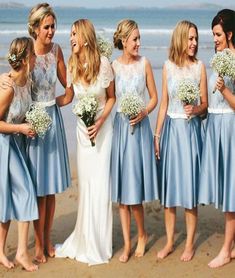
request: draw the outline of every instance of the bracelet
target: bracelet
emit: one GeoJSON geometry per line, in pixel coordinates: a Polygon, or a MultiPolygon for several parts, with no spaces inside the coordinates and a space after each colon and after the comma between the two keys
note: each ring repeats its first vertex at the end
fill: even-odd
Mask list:
{"type": "Polygon", "coordinates": [[[160,139],[160,135],[158,134],[154,134],[154,137],[157,138],[158,142],[160,139]]]}

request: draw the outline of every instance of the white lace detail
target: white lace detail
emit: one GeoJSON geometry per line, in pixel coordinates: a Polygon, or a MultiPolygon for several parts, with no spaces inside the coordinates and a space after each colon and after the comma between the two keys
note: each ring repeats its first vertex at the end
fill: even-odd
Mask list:
{"type": "Polygon", "coordinates": [[[102,56],[101,59],[100,71],[98,76],[97,78],[101,83],[102,88],[107,88],[112,80],[114,79],[114,77],[111,66],[109,61],[106,57],[102,56]]]}

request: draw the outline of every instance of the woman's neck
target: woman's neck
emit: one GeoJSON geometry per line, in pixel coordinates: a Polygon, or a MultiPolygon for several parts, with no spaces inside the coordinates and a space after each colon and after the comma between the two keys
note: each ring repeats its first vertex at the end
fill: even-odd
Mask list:
{"type": "Polygon", "coordinates": [[[21,87],[25,86],[26,83],[28,78],[26,74],[24,69],[22,69],[18,71],[12,70],[10,71],[9,75],[12,79],[16,85],[21,87]]]}
{"type": "Polygon", "coordinates": [[[36,55],[44,55],[46,54],[51,50],[52,46],[53,43],[48,44],[44,44],[40,41],[37,39],[36,39],[34,44],[36,55]]]}
{"type": "Polygon", "coordinates": [[[135,56],[125,53],[123,53],[120,57],[121,62],[125,64],[131,64],[136,62],[139,58],[139,56],[135,56]]]}

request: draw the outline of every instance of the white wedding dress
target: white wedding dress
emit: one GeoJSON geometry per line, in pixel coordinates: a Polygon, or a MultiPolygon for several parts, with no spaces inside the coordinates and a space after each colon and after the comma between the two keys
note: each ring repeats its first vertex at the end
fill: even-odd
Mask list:
{"type": "MultiPolygon", "coordinates": [[[[74,230],[62,245],[56,245],[56,257],[68,257],[92,265],[107,263],[112,255],[112,207],[110,193],[110,163],[112,132],[112,121],[110,115],[101,127],[95,140],[95,145],[93,148],[87,134],[87,128],[80,118],[77,119],[77,158],[78,180],[78,208],[76,225],[74,230]]],[[[107,58],[101,57],[100,71],[96,82],[88,87],[84,87],[81,83],[73,84],[75,95],[78,101],[81,96],[85,94],[96,94],[99,104],[97,118],[102,114],[106,101],[106,90],[113,78],[112,70],[109,62],[107,58]]]]}

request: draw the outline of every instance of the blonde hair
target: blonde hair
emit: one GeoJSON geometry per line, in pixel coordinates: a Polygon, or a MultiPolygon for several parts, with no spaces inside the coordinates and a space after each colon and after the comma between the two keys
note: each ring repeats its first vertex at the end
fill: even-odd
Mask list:
{"type": "Polygon", "coordinates": [[[119,22],[116,30],[114,34],[113,39],[114,47],[120,49],[118,50],[122,50],[123,48],[122,40],[124,39],[128,39],[132,32],[136,29],[138,29],[138,26],[136,22],[132,20],[126,19],[124,19],[119,22]]]}
{"type": "Polygon", "coordinates": [[[74,83],[78,81],[81,76],[88,84],[92,83],[96,80],[99,73],[100,65],[101,61],[100,60],[100,53],[98,48],[95,30],[93,24],[87,19],[79,19],[73,23],[74,29],[75,27],[76,32],[79,36],[83,38],[84,46],[85,59],[87,63],[86,68],[80,59],[79,55],[72,53],[69,59],[68,66],[70,73],[71,71],[73,81],[74,83]]]}
{"type": "MultiPolygon", "coordinates": [[[[190,28],[194,28],[196,30],[197,36],[197,42],[198,40],[198,31],[197,26],[193,23],[189,21],[183,20],[185,21],[178,22],[173,32],[169,51],[169,60],[176,64],[178,66],[182,67],[188,57],[187,51],[188,47],[189,32],[190,28]]],[[[195,55],[193,57],[189,57],[193,62],[197,61],[196,55],[198,50],[198,45],[197,43],[195,51],[195,55]]]]}
{"type": "Polygon", "coordinates": [[[35,31],[40,25],[41,23],[46,17],[51,16],[54,18],[56,24],[56,16],[53,10],[49,4],[47,3],[41,3],[32,8],[31,10],[28,17],[28,31],[31,37],[32,36],[35,40],[37,37],[37,35],[35,31]]]}
{"type": "Polygon", "coordinates": [[[18,71],[20,70],[22,66],[23,60],[26,60],[27,64],[27,72],[29,69],[29,57],[30,53],[33,53],[34,49],[33,41],[31,38],[27,37],[21,37],[13,40],[10,45],[8,57],[8,61],[11,66],[14,70],[18,71]]]}

